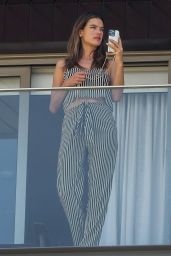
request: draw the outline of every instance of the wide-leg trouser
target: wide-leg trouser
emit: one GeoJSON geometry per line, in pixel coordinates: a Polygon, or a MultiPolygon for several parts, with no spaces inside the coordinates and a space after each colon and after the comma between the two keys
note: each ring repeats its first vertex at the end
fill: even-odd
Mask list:
{"type": "Polygon", "coordinates": [[[75,246],[98,246],[103,225],[105,220],[110,193],[111,193],[112,181],[115,166],[117,151],[117,130],[111,109],[103,103],[86,103],[88,104],[83,104],[65,113],[62,130],[61,144],[60,145],[58,160],[57,185],[58,193],[70,226],[73,242],[75,246]],[[83,197],[85,180],[84,165],[85,152],[88,152],[88,171],[87,175],[88,179],[87,186],[88,197],[86,211],[84,209],[83,197]]]}

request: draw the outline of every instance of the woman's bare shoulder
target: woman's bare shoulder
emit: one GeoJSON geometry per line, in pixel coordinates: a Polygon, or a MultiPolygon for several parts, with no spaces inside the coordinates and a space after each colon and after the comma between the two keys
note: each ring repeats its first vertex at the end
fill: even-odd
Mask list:
{"type": "Polygon", "coordinates": [[[64,58],[60,59],[58,59],[56,63],[56,67],[59,68],[65,69],[66,62],[64,58]]]}

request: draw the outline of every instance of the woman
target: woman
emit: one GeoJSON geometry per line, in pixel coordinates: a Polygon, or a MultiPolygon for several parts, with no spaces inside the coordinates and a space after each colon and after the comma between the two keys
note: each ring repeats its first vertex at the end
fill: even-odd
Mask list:
{"type": "Polygon", "coordinates": [[[111,40],[108,44],[115,52],[113,59],[109,62],[106,57],[104,38],[104,24],[103,20],[99,15],[91,13],[86,13],[79,17],[73,26],[73,30],[68,43],[68,58],[57,61],[53,82],[53,87],[73,87],[100,86],[100,89],[87,89],[57,90],[52,92],[50,106],[50,111],[55,113],[63,101],[64,116],[61,141],[58,160],[57,187],[60,199],[69,222],[74,245],[77,246],[98,246],[104,221],[112,185],[112,179],[115,166],[117,150],[117,132],[112,112],[112,101],[118,101],[122,93],[122,89],[102,89],[102,86],[113,85],[124,85],[123,64],[122,54],[123,54],[121,39],[117,42],[111,40]],[[87,203],[85,209],[83,200],[85,191],[84,186],[87,177],[87,203]],[[88,168],[86,172],[84,166],[86,155],[87,156],[88,168]]]}

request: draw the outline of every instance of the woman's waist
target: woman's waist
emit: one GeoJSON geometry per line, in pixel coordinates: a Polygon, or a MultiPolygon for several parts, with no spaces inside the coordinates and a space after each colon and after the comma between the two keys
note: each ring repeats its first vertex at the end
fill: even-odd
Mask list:
{"type": "Polygon", "coordinates": [[[65,107],[65,111],[68,111],[76,107],[77,107],[83,103],[86,105],[88,104],[95,103],[93,104],[102,103],[106,104],[105,103],[105,98],[103,97],[92,98],[90,97],[78,97],[80,98],[76,98],[69,104],[67,104],[69,105],[65,107]]]}

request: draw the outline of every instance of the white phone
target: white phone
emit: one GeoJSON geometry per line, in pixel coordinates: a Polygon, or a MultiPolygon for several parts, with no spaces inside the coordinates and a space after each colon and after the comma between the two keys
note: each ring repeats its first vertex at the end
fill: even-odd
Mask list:
{"type": "MultiPolygon", "coordinates": [[[[110,29],[108,32],[108,43],[110,38],[111,39],[117,42],[118,42],[119,38],[120,34],[119,36],[119,31],[118,30],[114,30],[110,29]]],[[[108,46],[108,52],[114,52],[114,50],[108,46]]]]}

